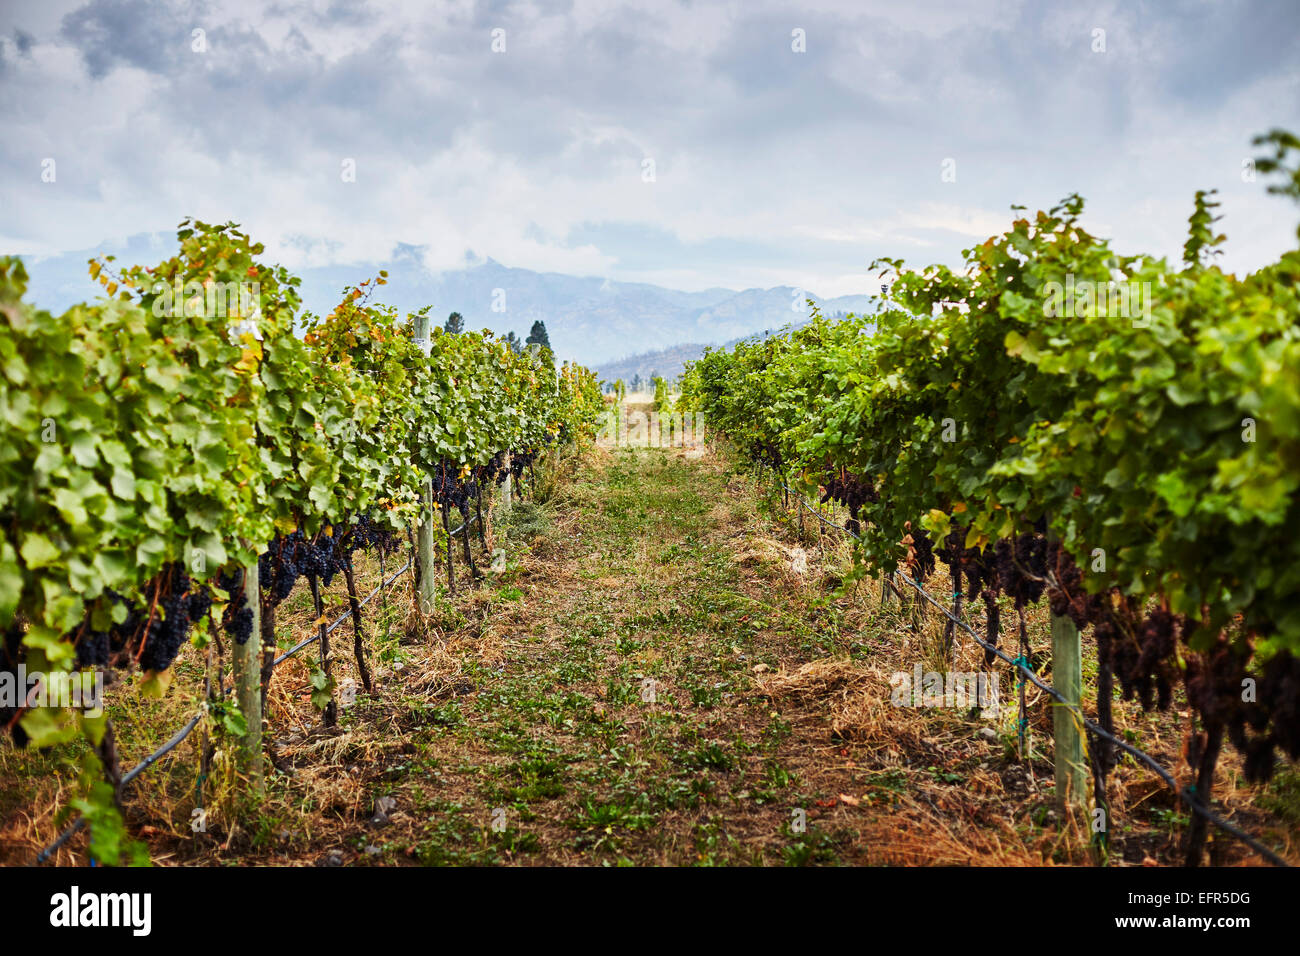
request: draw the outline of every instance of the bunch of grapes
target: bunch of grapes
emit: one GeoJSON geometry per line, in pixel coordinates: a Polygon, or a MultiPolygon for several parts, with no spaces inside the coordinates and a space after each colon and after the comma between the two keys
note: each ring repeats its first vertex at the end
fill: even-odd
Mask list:
{"type": "Polygon", "coordinates": [[[993,552],[991,548],[972,548],[963,550],[961,556],[961,568],[967,593],[967,601],[973,601],[985,591],[996,588],[993,559],[993,552]]]}
{"type": "Polygon", "coordinates": [[[954,592],[965,586],[966,600],[973,601],[986,589],[996,589],[997,585],[992,561],[993,554],[991,549],[965,548],[967,529],[955,525],[944,541],[942,547],[935,550],[936,557],[944,562],[949,570],[954,592]]]}
{"type": "Polygon", "coordinates": [[[109,665],[113,656],[109,633],[87,629],[86,633],[77,641],[75,646],[77,667],[81,669],[104,667],[109,665]]]}
{"type": "Polygon", "coordinates": [[[223,624],[227,633],[231,635],[238,645],[243,646],[251,638],[254,615],[252,609],[248,604],[242,569],[234,573],[220,573],[217,584],[229,594],[231,599],[226,608],[223,618],[223,624]]]}
{"type": "MultiPolygon", "coordinates": [[[[1254,700],[1248,700],[1245,691],[1247,685],[1246,654],[1226,639],[1221,639],[1210,652],[1189,657],[1186,674],[1186,687],[1189,700],[1200,713],[1206,725],[1224,725],[1234,746],[1244,754],[1244,773],[1250,782],[1264,782],[1271,778],[1276,764],[1276,750],[1280,749],[1293,759],[1300,759],[1300,661],[1287,651],[1277,652],[1266,661],[1256,681],[1254,700]]],[[[1189,753],[1189,760],[1200,755],[1189,753]]]]}
{"type": "Polygon", "coordinates": [[[126,609],[126,618],[121,625],[111,624],[106,632],[93,629],[89,616],[84,627],[70,633],[66,638],[74,641],[78,668],[104,668],[112,666],[122,657],[143,619],[142,611],[112,589],[108,589],[103,593],[110,613],[115,606],[120,605],[126,609]]]}
{"type": "Polygon", "coordinates": [[[486,465],[475,468],[476,479],[484,485],[499,484],[505,481],[508,471],[505,466],[505,452],[497,452],[486,465]]]}
{"type": "Polygon", "coordinates": [[[1168,611],[1157,608],[1142,623],[1138,633],[1140,653],[1134,666],[1139,697],[1145,710],[1151,709],[1151,685],[1154,680],[1157,697],[1156,703],[1159,709],[1167,710],[1172,701],[1172,686],[1166,663],[1176,650],[1177,640],[1176,632],[1183,623],[1168,611]]]}
{"type": "Polygon", "coordinates": [[[299,565],[303,576],[307,577],[309,581],[314,581],[324,578],[329,571],[329,563],[324,550],[316,545],[312,540],[308,539],[299,532],[300,537],[296,544],[299,554],[299,565]]]}
{"type": "Polygon", "coordinates": [[[435,474],[433,481],[433,496],[445,508],[455,507],[463,516],[468,514],[468,504],[471,499],[472,486],[470,482],[460,478],[457,467],[453,463],[443,462],[435,474]]]}
{"type": "Polygon", "coordinates": [[[784,472],[783,458],[778,447],[773,442],[766,440],[756,440],[751,443],[750,456],[756,463],[769,466],[779,474],[784,472]]]}
{"type": "Polygon", "coordinates": [[[1082,570],[1058,541],[1050,541],[1047,545],[1046,563],[1055,576],[1058,586],[1049,589],[1048,596],[1052,613],[1057,616],[1069,616],[1079,629],[1085,628],[1090,621],[1090,605],[1089,596],[1084,589],[1082,570]]]}
{"type": "MultiPolygon", "coordinates": [[[[997,595],[993,590],[986,588],[979,593],[984,602],[986,615],[986,634],[985,641],[994,647],[998,646],[1000,634],[1000,612],[997,602],[997,595]]],[[[986,648],[984,658],[986,666],[992,665],[996,657],[992,649],[986,648]]]]}
{"type": "Polygon", "coordinates": [[[367,515],[361,515],[356,520],[348,539],[358,549],[377,549],[381,554],[388,555],[400,545],[398,534],[393,529],[380,525],[367,515]]]}
{"type": "Polygon", "coordinates": [[[925,529],[914,529],[911,522],[905,522],[906,533],[902,542],[907,549],[906,562],[909,574],[920,584],[935,570],[936,560],[932,543],[925,529]]]}
{"type": "Polygon", "coordinates": [[[319,568],[322,582],[325,587],[329,586],[335,574],[342,568],[337,547],[338,542],[331,525],[329,533],[323,531],[315,538],[314,545],[315,557],[313,563],[314,567],[319,568]]]}
{"type": "Polygon", "coordinates": [[[148,671],[163,671],[171,665],[190,629],[189,603],[187,594],[170,594],[159,601],[160,614],[156,614],[156,627],[151,627],[150,638],[146,642],[140,658],[141,669],[148,671]]]}
{"type": "Polygon", "coordinates": [[[994,547],[994,569],[999,589],[1014,599],[1018,609],[1036,603],[1042,595],[1045,586],[1044,577],[1046,570],[1046,538],[1036,533],[1025,533],[1014,538],[1000,539],[994,547]]]}
{"type": "Polygon", "coordinates": [[[516,480],[520,478],[526,469],[530,469],[540,454],[540,449],[532,447],[511,452],[511,472],[516,480]]]}
{"type": "Polygon", "coordinates": [[[1090,616],[1098,649],[1099,666],[1119,679],[1123,700],[1131,700],[1140,695],[1137,665],[1140,655],[1140,647],[1129,629],[1123,626],[1120,617],[1110,605],[1110,595],[1094,595],[1090,604],[1090,616]]]}
{"type": "Polygon", "coordinates": [[[850,532],[858,533],[860,527],[857,517],[860,509],[864,504],[878,502],[879,495],[870,479],[857,476],[844,469],[828,469],[823,478],[820,504],[834,501],[844,505],[848,510],[850,516],[845,526],[850,532]]]}
{"type": "Polygon", "coordinates": [[[1258,685],[1258,700],[1262,709],[1266,710],[1273,728],[1271,741],[1294,759],[1300,759],[1300,660],[1289,652],[1284,651],[1276,654],[1265,663],[1258,685]]]}
{"type": "Polygon", "coordinates": [[[261,589],[268,594],[271,606],[277,606],[289,596],[297,580],[304,572],[302,567],[306,546],[302,533],[297,530],[289,535],[277,535],[268,545],[265,551],[259,558],[259,582],[261,589]]]}

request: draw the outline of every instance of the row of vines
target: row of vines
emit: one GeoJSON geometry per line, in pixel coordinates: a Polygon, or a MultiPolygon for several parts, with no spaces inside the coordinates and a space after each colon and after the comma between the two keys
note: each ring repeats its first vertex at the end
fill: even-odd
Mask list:
{"type": "MultiPolygon", "coordinates": [[[[1023,624],[1025,607],[1046,597],[1053,612],[1092,630],[1097,650],[1097,719],[1110,731],[1113,685],[1146,708],[1168,707],[1179,684],[1202,725],[1190,748],[1197,798],[1208,802],[1216,763],[1225,740],[1242,750],[1249,779],[1268,779],[1280,752],[1300,757],[1300,248],[1241,278],[1213,264],[1224,236],[1216,234],[1213,193],[1198,193],[1182,264],[1118,252],[1079,225],[1084,201],[1072,195],[1050,211],[1014,219],[1009,230],[964,252],[967,269],[908,269],[899,259],[876,262],[892,280],[876,314],[832,323],[820,317],[782,334],[706,354],[685,373],[681,407],[699,412],[753,460],[771,466],[798,488],[848,507],[861,573],[890,573],[903,566],[919,580],[944,561],[961,600],[983,603],[987,640],[999,640],[999,595],[1012,600],[1023,624]]],[[[1284,176],[1270,191],[1300,199],[1299,140],[1277,130],[1255,141],[1273,150],[1256,168],[1284,176]]],[[[1103,743],[1092,758],[1103,783],[1116,755],[1103,743]]],[[[1189,857],[1199,859],[1205,823],[1198,817],[1189,834],[1189,857]]]]}
{"type": "MultiPolygon", "coordinates": [[[[267,672],[275,655],[274,610],[302,577],[317,591],[339,573],[352,585],[352,554],[360,548],[391,552],[434,512],[458,511],[467,526],[471,504],[512,472],[517,476],[548,447],[590,438],[604,405],[593,373],[567,362],[557,371],[548,350],[517,352],[489,333],[427,334],[427,310],[406,317],[374,300],[386,274],[344,291],[340,305],[323,318],[303,311],[296,276],[259,260],[264,250],[236,227],[186,220],[178,230],[179,252],[155,266],[119,268],[111,256],[91,261],[90,273],[108,295],[55,316],[24,302],[27,278],[20,260],[0,257],[0,604],[0,685],[21,686],[20,699],[0,702],[0,720],[19,745],[48,747],[85,738],[89,771],[112,773],[111,728],[102,708],[73,707],[29,693],[17,673],[42,674],[47,690],[58,678],[136,668],[153,687],[167,687],[168,670],[187,639],[200,647],[227,636],[242,647],[253,635],[243,569],[257,565],[267,672]]],[[[334,713],[328,671],[314,680],[327,723],[334,713]]]]}

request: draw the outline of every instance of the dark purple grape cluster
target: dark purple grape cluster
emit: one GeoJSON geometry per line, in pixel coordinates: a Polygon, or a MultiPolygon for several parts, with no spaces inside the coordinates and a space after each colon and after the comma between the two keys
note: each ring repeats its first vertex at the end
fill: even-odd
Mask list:
{"type": "Polygon", "coordinates": [[[1048,595],[1052,613],[1057,616],[1069,616],[1078,628],[1083,629],[1093,621],[1094,603],[1084,587],[1082,571],[1073,558],[1057,541],[1048,541],[1046,548],[1046,565],[1056,579],[1057,586],[1049,588],[1048,595]]]}
{"type": "Polygon", "coordinates": [[[519,450],[512,454],[510,465],[510,470],[513,477],[517,480],[521,477],[526,468],[531,464],[535,453],[531,450],[519,450]]]}
{"type": "Polygon", "coordinates": [[[105,667],[110,664],[112,657],[112,651],[109,633],[92,630],[88,630],[78,641],[75,646],[77,667],[83,669],[105,667]]]}
{"type": "Polygon", "coordinates": [[[109,588],[104,594],[103,598],[110,612],[117,604],[126,608],[126,618],[121,625],[111,625],[107,631],[97,631],[91,627],[88,619],[84,627],[69,634],[66,638],[75,642],[76,661],[79,668],[104,668],[113,666],[119,662],[132,638],[138,631],[143,622],[144,616],[140,609],[109,588]]]}
{"type": "MultiPolygon", "coordinates": [[[[393,529],[379,524],[367,515],[361,515],[356,520],[349,534],[345,540],[351,549],[376,550],[385,555],[390,554],[400,546],[400,536],[393,529]]],[[[350,561],[351,550],[348,551],[350,561]]]]}
{"type": "Polygon", "coordinates": [[[1044,577],[1046,570],[1046,540],[1044,536],[1034,533],[1026,533],[1013,538],[999,539],[994,548],[994,569],[999,589],[1013,599],[1018,607],[1025,607],[1036,603],[1042,595],[1045,585],[1044,577]]]}
{"type": "Polygon", "coordinates": [[[227,606],[223,618],[223,625],[226,632],[241,646],[247,643],[252,634],[254,616],[252,608],[248,604],[243,569],[230,573],[224,572],[219,575],[218,584],[230,597],[230,602],[227,606]]]}
{"type": "Polygon", "coordinates": [[[376,522],[367,515],[361,515],[350,524],[344,521],[333,524],[313,537],[308,537],[298,530],[286,535],[276,535],[259,558],[259,575],[262,591],[273,608],[287,599],[300,577],[318,581],[329,587],[337,573],[352,567],[352,554],[359,549],[377,549],[387,556],[401,545],[397,532],[376,522]]]}
{"type": "MultiPolygon", "coordinates": [[[[329,533],[322,532],[316,536],[314,541],[312,569],[320,578],[322,583],[326,588],[330,585],[335,575],[341,568],[337,545],[339,540],[334,536],[332,526],[329,533]]],[[[309,574],[309,580],[315,575],[309,574]]]]}
{"type": "MultiPolygon", "coordinates": [[[[997,604],[997,596],[995,591],[986,588],[979,593],[985,605],[986,621],[986,631],[985,641],[994,647],[998,646],[1000,634],[1000,610],[997,604]]],[[[992,665],[996,657],[993,650],[986,648],[984,658],[986,666],[992,665]]]]}
{"type": "Polygon", "coordinates": [[[1187,696],[1206,724],[1223,726],[1235,747],[1243,753],[1245,775],[1251,782],[1264,782],[1271,778],[1276,765],[1276,751],[1280,750],[1292,759],[1300,759],[1300,660],[1285,650],[1268,658],[1255,680],[1254,700],[1246,699],[1247,673],[1244,653],[1226,640],[1221,640],[1210,652],[1189,657],[1186,678],[1187,696]]]}
{"type": "Polygon", "coordinates": [[[455,508],[464,516],[468,515],[469,504],[477,489],[472,478],[460,478],[460,466],[453,462],[443,461],[435,472],[433,479],[433,498],[444,508],[455,508]]]}
{"type": "Polygon", "coordinates": [[[905,522],[905,528],[907,532],[904,538],[904,546],[908,549],[907,562],[910,574],[919,582],[924,582],[936,567],[936,559],[931,539],[924,529],[914,527],[911,522],[905,522]]]}
{"type": "Polygon", "coordinates": [[[504,483],[509,471],[505,466],[506,452],[498,452],[491,458],[487,464],[475,467],[475,478],[482,485],[487,486],[504,483]]]}
{"type": "Polygon", "coordinates": [[[165,567],[154,581],[144,588],[146,594],[157,594],[156,601],[131,601],[110,589],[102,596],[110,613],[119,605],[126,610],[122,622],[111,624],[106,631],[95,630],[91,625],[93,614],[88,617],[84,625],[70,633],[67,638],[75,643],[77,665],[81,668],[109,668],[137,658],[141,669],[148,671],[163,671],[171,665],[194,625],[207,616],[211,606],[211,594],[205,584],[192,580],[182,564],[174,563],[165,567]]]}
{"type": "Polygon", "coordinates": [[[850,515],[845,525],[845,529],[855,534],[860,533],[859,511],[864,504],[878,502],[879,495],[870,479],[856,475],[842,468],[840,469],[827,469],[823,477],[820,503],[836,502],[845,506],[850,515]]]}
{"type": "Polygon", "coordinates": [[[302,533],[296,531],[289,535],[278,535],[268,544],[266,549],[259,557],[259,587],[268,598],[271,606],[277,606],[289,596],[298,578],[304,573],[302,568],[306,546],[302,533]]]}
{"type": "Polygon", "coordinates": [[[148,671],[162,671],[171,665],[190,629],[189,605],[188,594],[172,594],[159,600],[159,613],[155,613],[155,621],[151,623],[151,631],[140,658],[141,669],[148,671]]]}

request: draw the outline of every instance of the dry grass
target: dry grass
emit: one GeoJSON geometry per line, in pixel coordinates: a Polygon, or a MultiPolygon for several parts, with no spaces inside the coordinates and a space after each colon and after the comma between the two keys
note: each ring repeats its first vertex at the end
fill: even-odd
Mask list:
{"type": "MultiPolygon", "coordinates": [[[[947,655],[939,615],[881,600],[877,582],[846,583],[852,560],[845,537],[772,504],[753,480],[730,473],[725,459],[691,448],[639,454],[598,449],[535,484],[549,496],[536,537],[510,541],[511,571],[443,601],[412,641],[405,626],[414,610],[407,578],[366,610],[374,693],[360,691],[335,728],[324,729],[309,696],[314,647],[278,668],[268,697],[268,798],[255,812],[239,806],[241,787],[219,749],[203,792],[211,812],[205,834],[189,829],[205,734],[197,732],[130,791],[126,804],[130,826],[160,864],[483,863],[572,865],[626,861],[644,864],[820,862],[908,865],[1037,865],[1096,861],[1052,811],[1051,712],[1038,694],[1028,698],[1033,758],[1016,756],[1014,691],[1004,673],[998,717],[957,708],[894,707],[891,678],[921,662],[925,669],[980,671],[983,651],[960,639],[947,655]],[[656,681],[657,701],[647,706],[638,693],[646,677],[656,681]],[[490,827],[497,806],[509,810],[505,833],[490,827]]],[[[54,815],[76,792],[75,775],[58,763],[76,752],[40,755],[0,748],[0,864],[25,863],[59,831],[54,815]]],[[[1178,862],[1179,825],[1170,793],[1148,771],[1122,764],[1110,778],[1114,817],[1130,829],[1112,835],[1112,862],[1178,862]]],[[[128,766],[192,715],[202,662],[189,650],[167,699],[148,702],[124,685],[109,696],[128,766]]],[[[1237,758],[1227,755],[1215,788],[1228,814],[1253,833],[1266,832],[1296,858],[1296,833],[1259,806],[1261,790],[1241,784],[1237,758]]],[[[1188,720],[1178,712],[1154,716],[1117,703],[1116,724],[1185,779],[1179,755],[1188,720]]],[[[284,604],[278,622],[282,643],[311,634],[316,614],[300,590],[284,604]]],[[[332,634],[334,675],[341,685],[357,681],[349,623],[332,634]]],[[[1215,841],[1216,863],[1256,862],[1233,841],[1215,841]]],[[[1034,651],[1047,650],[1045,609],[1036,608],[1030,621],[1034,651]]],[[[84,861],[85,837],[79,834],[57,857],[62,865],[84,861]]],[[[364,593],[378,580],[378,567],[362,560],[357,580],[364,593]]],[[[331,618],[346,606],[337,585],[326,598],[331,618]]],[[[948,589],[941,570],[930,583],[937,594],[948,589]]]]}

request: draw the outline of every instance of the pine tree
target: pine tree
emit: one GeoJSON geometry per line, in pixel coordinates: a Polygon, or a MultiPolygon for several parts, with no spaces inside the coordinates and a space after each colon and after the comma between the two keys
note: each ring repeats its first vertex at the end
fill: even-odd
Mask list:
{"type": "Polygon", "coordinates": [[[545,325],[543,321],[537,320],[533,324],[530,332],[525,341],[527,345],[537,344],[545,349],[550,350],[551,346],[545,325]]]}
{"type": "Polygon", "coordinates": [[[451,312],[444,325],[444,331],[450,334],[461,334],[464,330],[464,319],[460,312],[451,312]]]}
{"type": "Polygon", "coordinates": [[[504,340],[507,345],[517,354],[522,354],[524,348],[524,344],[518,337],[514,331],[509,331],[504,340]]]}

